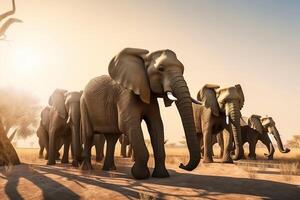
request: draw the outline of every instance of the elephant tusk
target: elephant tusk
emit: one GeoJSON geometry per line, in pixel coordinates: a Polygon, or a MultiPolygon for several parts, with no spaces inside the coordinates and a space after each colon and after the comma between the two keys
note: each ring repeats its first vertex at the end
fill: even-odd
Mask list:
{"type": "Polygon", "coordinates": [[[203,103],[202,102],[195,99],[191,97],[192,102],[196,104],[202,105],[203,103]]]}
{"type": "Polygon", "coordinates": [[[168,91],[167,93],[167,97],[172,101],[177,101],[177,98],[171,93],[173,92],[168,91]]]}
{"type": "Polygon", "coordinates": [[[226,115],[226,124],[229,125],[229,117],[230,116],[226,115]]]}

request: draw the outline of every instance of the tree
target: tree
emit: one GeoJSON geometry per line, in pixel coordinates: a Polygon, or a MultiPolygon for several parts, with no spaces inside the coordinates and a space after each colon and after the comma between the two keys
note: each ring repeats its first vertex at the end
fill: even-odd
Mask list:
{"type": "Polygon", "coordinates": [[[33,133],[32,129],[38,125],[37,115],[40,108],[36,99],[31,95],[27,93],[13,89],[9,88],[10,89],[0,89],[0,120],[2,121],[5,134],[7,135],[11,133],[10,140],[12,140],[15,136],[25,138],[29,136],[33,133]]]}
{"type": "MultiPolygon", "coordinates": [[[[6,35],[5,34],[7,30],[10,26],[12,24],[16,22],[22,22],[22,20],[15,18],[9,18],[8,20],[4,22],[2,26],[0,28],[0,40],[1,40],[5,39],[6,35]]],[[[16,0],[12,0],[12,10],[4,13],[0,15],[0,22],[1,22],[6,18],[9,16],[14,14],[16,10],[15,1],[16,0]]]]}
{"type": "MultiPolygon", "coordinates": [[[[2,121],[2,119],[5,117],[0,114],[0,165],[13,165],[20,164],[20,161],[16,152],[13,146],[10,142],[10,141],[7,137],[2,121]]],[[[12,24],[15,22],[21,22],[21,20],[14,18],[9,18],[0,28],[0,39],[1,39],[5,38],[5,34],[7,30],[10,26],[12,24]]],[[[12,0],[12,10],[7,12],[0,15],[0,23],[4,21],[3,20],[9,16],[14,14],[16,10],[15,4],[15,0],[12,0]]],[[[1,96],[0,99],[1,101],[1,96]]]]}
{"type": "Polygon", "coordinates": [[[287,141],[287,145],[294,148],[300,148],[300,135],[294,135],[292,139],[287,141]]]}

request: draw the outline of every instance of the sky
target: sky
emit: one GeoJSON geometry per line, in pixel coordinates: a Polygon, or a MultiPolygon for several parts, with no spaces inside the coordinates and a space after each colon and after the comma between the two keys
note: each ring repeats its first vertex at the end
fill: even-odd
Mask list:
{"type": "MultiPolygon", "coordinates": [[[[0,41],[0,87],[13,87],[33,93],[40,101],[42,105],[46,105],[49,96],[55,88],[64,88],[70,90],[81,90],[94,77],[108,73],[107,66],[112,57],[125,47],[135,47],[147,49],[151,51],[168,48],[174,51],[185,67],[184,76],[194,97],[204,84],[213,83],[225,87],[241,83],[245,96],[245,105],[242,111],[243,116],[249,116],[253,114],[268,115],[273,117],[284,141],[300,133],[299,121],[300,107],[300,66],[300,39],[300,1],[294,1],[259,0],[247,1],[217,1],[209,0],[205,1],[191,0],[187,1],[171,0],[158,1],[128,0],[111,0],[107,1],[93,0],[16,0],[17,10],[15,17],[22,19],[25,23],[12,25],[7,33],[7,41],[0,41]]],[[[176,142],[182,139],[184,135],[179,115],[175,106],[165,108],[160,100],[166,138],[171,142],[176,142]]],[[[10,0],[0,0],[0,13],[7,11],[10,7],[10,0]]],[[[149,133],[145,132],[146,139],[149,133]]]]}

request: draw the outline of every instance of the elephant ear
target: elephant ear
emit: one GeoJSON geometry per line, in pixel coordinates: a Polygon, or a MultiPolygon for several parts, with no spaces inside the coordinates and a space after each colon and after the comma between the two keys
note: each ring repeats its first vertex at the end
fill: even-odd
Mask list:
{"type": "Polygon", "coordinates": [[[140,96],[140,99],[144,102],[148,104],[150,103],[150,90],[149,81],[147,76],[145,64],[144,60],[145,56],[149,51],[143,49],[129,48],[125,48],[116,56],[110,62],[108,70],[111,77],[114,80],[125,88],[132,90],[135,94],[140,96]]]}
{"type": "Polygon", "coordinates": [[[261,122],[261,116],[257,115],[251,115],[248,120],[248,125],[252,128],[256,130],[260,133],[263,133],[263,126],[261,122]]]}
{"type": "Polygon", "coordinates": [[[41,123],[44,127],[48,129],[50,119],[49,118],[50,106],[49,108],[48,106],[44,108],[41,113],[41,123]]]}
{"type": "Polygon", "coordinates": [[[49,99],[49,103],[55,111],[57,111],[60,117],[64,119],[66,119],[67,115],[65,105],[65,95],[67,92],[67,90],[60,89],[56,89],[52,94],[49,99]]]}
{"type": "Polygon", "coordinates": [[[242,88],[240,84],[236,84],[238,85],[235,85],[235,89],[236,88],[238,93],[240,97],[240,109],[242,109],[244,105],[245,99],[244,94],[242,88]]]}
{"type": "Polygon", "coordinates": [[[219,116],[219,107],[216,96],[216,91],[214,91],[220,87],[220,86],[212,84],[205,84],[202,89],[198,92],[197,97],[197,99],[203,103],[206,108],[210,108],[212,111],[213,115],[218,116],[219,116]]]}

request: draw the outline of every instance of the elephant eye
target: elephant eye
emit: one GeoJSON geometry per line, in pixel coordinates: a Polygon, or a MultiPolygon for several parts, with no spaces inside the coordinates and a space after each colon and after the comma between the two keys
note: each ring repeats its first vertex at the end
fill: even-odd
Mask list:
{"type": "Polygon", "coordinates": [[[159,71],[163,72],[164,71],[164,67],[163,66],[159,66],[158,69],[159,71]]]}

